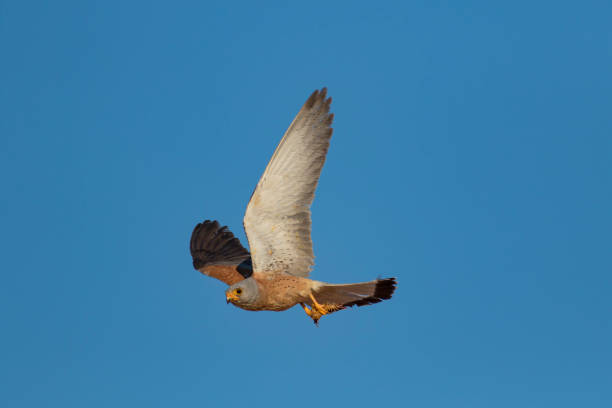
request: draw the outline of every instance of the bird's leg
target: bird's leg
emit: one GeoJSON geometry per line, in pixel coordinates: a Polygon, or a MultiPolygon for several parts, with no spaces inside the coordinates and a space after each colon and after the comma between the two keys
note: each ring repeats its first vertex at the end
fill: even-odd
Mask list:
{"type": "Polygon", "coordinates": [[[328,313],[324,306],[318,303],[316,299],[314,297],[312,293],[311,292],[309,296],[313,303],[312,305],[312,309],[315,309],[320,315],[324,315],[328,313]]]}
{"type": "Polygon", "coordinates": [[[309,296],[313,303],[313,309],[317,310],[321,315],[324,315],[340,310],[345,308],[341,305],[333,304],[321,304],[317,302],[312,293],[309,296]]]}
{"type": "Polygon", "coordinates": [[[309,296],[312,302],[312,307],[306,311],[306,306],[303,306],[307,314],[317,323],[321,316],[343,309],[344,307],[340,305],[332,304],[321,304],[317,302],[312,293],[311,292],[309,296]]]}
{"type": "Polygon", "coordinates": [[[312,308],[308,308],[304,303],[300,303],[306,314],[313,319],[313,321],[318,327],[318,321],[322,315],[322,314],[317,311],[316,309],[312,308]]]}

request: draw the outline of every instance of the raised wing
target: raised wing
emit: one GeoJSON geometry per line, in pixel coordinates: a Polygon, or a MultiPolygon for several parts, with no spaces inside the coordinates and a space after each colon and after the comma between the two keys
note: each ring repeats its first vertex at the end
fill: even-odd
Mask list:
{"type": "Polygon", "coordinates": [[[252,266],[249,252],[241,245],[239,240],[225,227],[221,227],[217,221],[206,220],[202,223],[196,225],[191,237],[190,250],[193,260],[193,267],[205,275],[221,280],[230,286],[252,275],[252,266]]]}
{"type": "Polygon", "coordinates": [[[259,181],[247,207],[244,219],[244,225],[251,251],[254,272],[263,273],[285,272],[296,276],[307,277],[314,262],[314,257],[311,238],[311,217],[310,208],[329,145],[332,132],[331,124],[334,116],[329,113],[331,98],[326,98],[326,87],[319,91],[315,91],[308,99],[289,127],[279,144],[259,181]]]}

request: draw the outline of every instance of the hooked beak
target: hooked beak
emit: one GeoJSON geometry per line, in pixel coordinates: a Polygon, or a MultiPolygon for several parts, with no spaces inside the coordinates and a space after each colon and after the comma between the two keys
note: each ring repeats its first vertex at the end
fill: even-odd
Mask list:
{"type": "Polygon", "coordinates": [[[226,302],[229,304],[231,302],[238,300],[238,296],[235,293],[231,292],[226,292],[226,302]]]}

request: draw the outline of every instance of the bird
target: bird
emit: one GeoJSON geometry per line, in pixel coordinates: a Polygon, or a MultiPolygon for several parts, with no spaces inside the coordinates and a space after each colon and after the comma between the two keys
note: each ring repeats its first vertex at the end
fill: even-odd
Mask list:
{"type": "Polygon", "coordinates": [[[327,88],[313,92],[303,105],[280,141],[248,202],[243,222],[250,250],[246,249],[228,228],[215,220],[206,220],[196,225],[191,235],[190,248],[194,268],[204,275],[220,280],[229,286],[225,292],[227,303],[249,311],[284,311],[299,304],[318,327],[320,317],[351,307],[374,304],[391,298],[396,288],[396,278],[380,278],[366,282],[343,284],[333,284],[310,279],[309,275],[314,265],[314,256],[311,235],[311,206],[330,143],[334,114],[330,113],[331,97],[327,97],[327,88]]]}

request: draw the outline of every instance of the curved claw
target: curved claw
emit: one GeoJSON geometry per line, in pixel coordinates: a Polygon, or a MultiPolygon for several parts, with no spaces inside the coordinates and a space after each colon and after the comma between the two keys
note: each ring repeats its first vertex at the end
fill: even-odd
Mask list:
{"type": "Polygon", "coordinates": [[[321,317],[327,314],[340,310],[344,308],[340,305],[326,304],[323,305],[317,302],[312,293],[309,296],[312,302],[312,305],[309,309],[304,303],[300,303],[300,304],[308,316],[312,318],[316,326],[318,326],[318,322],[321,317]]]}
{"type": "Polygon", "coordinates": [[[315,325],[318,326],[318,322],[320,318],[322,315],[312,308],[308,308],[304,303],[300,303],[300,304],[304,310],[307,315],[312,318],[315,325]]]}

